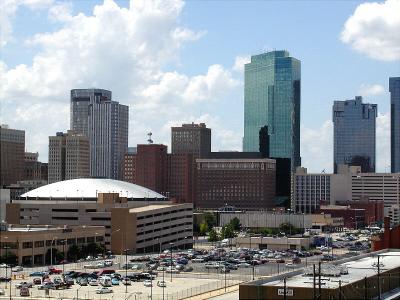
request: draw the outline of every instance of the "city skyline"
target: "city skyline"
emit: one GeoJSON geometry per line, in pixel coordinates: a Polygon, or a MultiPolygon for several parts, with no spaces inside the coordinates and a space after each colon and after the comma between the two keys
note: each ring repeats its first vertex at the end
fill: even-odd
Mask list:
{"type": "MultiPolygon", "coordinates": [[[[390,99],[388,91],[388,77],[398,76],[397,40],[392,40],[390,36],[371,37],[389,42],[381,49],[356,44],[368,30],[368,26],[357,32],[353,30],[372,11],[373,20],[398,20],[392,13],[400,2],[392,0],[375,4],[358,1],[349,3],[253,3],[249,4],[199,3],[175,1],[168,5],[144,4],[137,0],[129,11],[128,1],[88,1],[72,4],[49,1],[36,1],[36,5],[22,4],[7,16],[13,31],[4,39],[1,74],[6,84],[1,89],[2,123],[7,123],[13,128],[26,130],[26,148],[30,151],[39,151],[41,158],[47,158],[48,136],[58,131],[67,131],[69,122],[69,89],[94,87],[110,89],[117,100],[131,107],[129,146],[145,143],[147,131],[152,131],[154,142],[170,145],[170,127],[193,122],[203,122],[214,131],[213,150],[240,150],[243,133],[243,65],[250,55],[266,52],[258,49],[287,49],[295,57],[302,61],[302,72],[301,147],[302,165],[313,171],[332,170],[333,130],[330,114],[333,101],[360,95],[364,96],[365,102],[378,103],[380,112],[377,119],[377,171],[390,171],[390,99]],[[244,15],[240,28],[226,18],[215,18],[223,10],[234,16],[244,15]],[[285,36],[294,23],[305,34],[285,36]],[[118,21],[107,30],[102,24],[110,15],[118,21]],[[261,15],[266,10],[269,18],[252,20],[251,13],[261,15]],[[93,22],[97,32],[77,29],[93,22]],[[276,27],[276,23],[283,17],[288,21],[286,28],[276,27]],[[140,50],[131,53],[121,45],[129,45],[140,50]],[[135,35],[128,28],[147,28],[135,35]],[[114,26],[121,28],[122,36],[109,34],[117,32],[114,26]],[[333,11],[336,16],[325,23],[328,14],[333,11]],[[322,76],[322,64],[329,72],[329,76],[322,76]],[[43,59],[55,62],[51,67],[43,63],[43,59]],[[150,23],[150,16],[156,16],[155,23],[150,23]],[[154,29],[160,37],[154,40],[154,29]],[[210,11],[209,15],[200,13],[204,10],[210,11]],[[318,45],[313,44],[314,39],[321,41],[318,45]],[[273,17],[269,11],[279,12],[273,17]],[[124,14],[132,18],[118,18],[124,14]],[[30,21],[38,25],[27,26],[30,21]],[[82,39],[82,45],[74,42],[82,39]],[[69,41],[62,46],[61,40],[69,41]],[[107,46],[107,53],[101,50],[107,46]],[[308,21],[297,23],[299,19],[308,21]],[[210,21],[204,22],[207,15],[210,21]],[[319,21],[321,26],[314,26],[319,21]]],[[[396,22],[382,22],[389,33],[396,29],[396,22]]]]}

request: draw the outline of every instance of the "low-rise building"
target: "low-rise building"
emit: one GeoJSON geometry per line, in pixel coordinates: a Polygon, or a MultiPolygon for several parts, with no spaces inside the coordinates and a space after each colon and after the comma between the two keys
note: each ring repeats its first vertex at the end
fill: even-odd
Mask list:
{"type": "Polygon", "coordinates": [[[251,236],[245,237],[238,237],[233,239],[232,244],[237,247],[257,249],[283,250],[291,249],[296,250],[308,249],[310,244],[310,239],[307,237],[273,237],[251,236]]]}
{"type": "Polygon", "coordinates": [[[398,280],[398,275],[400,271],[400,252],[397,250],[374,252],[353,257],[330,263],[325,263],[320,265],[316,264],[307,268],[285,273],[270,277],[244,283],[239,285],[239,300],[246,300],[267,299],[272,300],[291,299],[295,300],[314,299],[350,299],[354,300],[373,299],[396,299],[394,298],[385,298],[383,293],[392,292],[399,287],[398,280]]]}
{"type": "Polygon", "coordinates": [[[17,257],[16,263],[20,265],[44,265],[51,260],[52,252],[67,252],[72,245],[82,246],[92,243],[97,243],[104,244],[105,232],[104,226],[89,226],[85,225],[75,226],[28,225],[9,224],[9,225],[2,223],[0,230],[0,254],[4,259],[8,255],[13,255],[17,257]]]}

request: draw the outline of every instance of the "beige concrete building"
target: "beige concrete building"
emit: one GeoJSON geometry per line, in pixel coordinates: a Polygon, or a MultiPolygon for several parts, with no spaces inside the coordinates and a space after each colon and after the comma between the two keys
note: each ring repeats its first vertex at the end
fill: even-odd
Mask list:
{"type": "MultiPolygon", "coordinates": [[[[67,251],[71,245],[85,245],[91,243],[104,243],[105,234],[105,230],[103,226],[85,226],[87,225],[75,226],[23,225],[13,225],[2,224],[0,238],[0,255],[5,256],[7,251],[8,255],[11,253],[17,256],[19,265],[45,265],[45,255],[51,256],[51,249],[55,249],[60,252],[67,251]]],[[[50,257],[47,257],[47,261],[49,261],[50,257]]]]}
{"type": "Polygon", "coordinates": [[[18,199],[7,205],[7,223],[23,224],[76,225],[105,226],[105,247],[119,254],[127,248],[133,253],[158,251],[160,244],[162,249],[170,248],[170,243],[174,243],[174,247],[182,248],[189,247],[192,242],[192,204],[186,204],[174,205],[163,196],[148,189],[130,183],[108,179],[76,179],[51,184],[26,193],[18,199]]]}
{"type": "Polygon", "coordinates": [[[64,180],[89,177],[90,173],[90,169],[89,165],[90,161],[90,151],[88,138],[81,134],[78,134],[70,130],[66,133],[59,132],[54,136],[49,136],[49,147],[48,182],[51,183],[64,180]]]}
{"type": "Polygon", "coordinates": [[[290,249],[294,250],[309,249],[310,240],[309,238],[297,237],[287,238],[289,237],[252,237],[246,236],[248,237],[238,237],[233,239],[232,244],[237,246],[235,247],[249,248],[277,250],[285,250],[290,249]]]}

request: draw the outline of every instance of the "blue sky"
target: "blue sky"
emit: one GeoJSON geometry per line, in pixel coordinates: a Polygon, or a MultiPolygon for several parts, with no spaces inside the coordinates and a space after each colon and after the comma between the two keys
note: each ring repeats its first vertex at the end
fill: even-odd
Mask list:
{"type": "Polygon", "coordinates": [[[332,168],[332,138],[331,109],[333,100],[345,100],[363,93],[366,102],[377,103],[380,114],[377,123],[377,154],[378,170],[386,171],[390,156],[388,138],[389,108],[388,77],[400,75],[399,40],[392,32],[400,32],[400,17],[393,12],[399,6],[399,0],[366,3],[362,1],[189,1],[185,3],[175,0],[162,5],[134,0],[135,8],[127,1],[76,1],[36,0],[28,3],[24,0],[7,0],[9,13],[2,17],[1,75],[6,83],[0,94],[2,103],[1,120],[12,127],[27,130],[27,151],[39,151],[41,160],[47,161],[48,136],[69,128],[68,91],[73,88],[96,86],[113,90],[114,99],[130,106],[130,146],[145,142],[145,133],[151,130],[156,142],[169,144],[169,127],[184,121],[205,121],[213,130],[213,150],[240,150],[243,132],[243,73],[238,62],[245,62],[250,55],[273,49],[285,49],[302,62],[302,105],[301,112],[303,165],[314,171],[332,168]],[[94,5],[101,7],[102,14],[93,16],[94,5]],[[5,33],[6,25],[13,29],[5,33]]]}

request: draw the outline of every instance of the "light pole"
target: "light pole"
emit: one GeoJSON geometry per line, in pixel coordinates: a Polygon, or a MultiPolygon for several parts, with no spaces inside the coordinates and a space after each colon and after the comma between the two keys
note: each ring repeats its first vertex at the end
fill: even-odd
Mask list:
{"type": "MultiPolygon", "coordinates": [[[[112,241],[112,235],[117,232],[120,232],[121,229],[119,228],[110,233],[110,238],[112,241]]],[[[119,264],[120,262],[120,257],[119,259],[119,264]]],[[[111,240],[110,243],[112,243],[111,240]]]]}
{"type": "MultiPolygon", "coordinates": [[[[129,249],[125,249],[125,277],[127,280],[127,269],[128,271],[127,257],[129,249]]],[[[126,299],[127,291],[127,286],[129,285],[125,284],[125,297],[126,299]]]]}
{"type": "Polygon", "coordinates": [[[50,258],[51,262],[50,260],[50,265],[53,265],[53,244],[55,240],[57,237],[53,237],[53,239],[52,239],[50,247],[51,247],[50,252],[51,260],[50,258]]]}
{"type": "MultiPolygon", "coordinates": [[[[6,272],[5,276],[7,280],[8,268],[8,251],[6,251],[12,247],[6,246],[4,246],[3,249],[5,249],[6,253],[5,251],[5,255],[6,259],[5,257],[6,272]]],[[[12,299],[11,296],[11,288],[12,290],[11,283],[11,279],[12,275],[11,277],[12,270],[10,266],[10,286],[9,291],[10,295],[8,296],[10,296],[10,300],[12,299]]],[[[4,237],[7,238],[9,237],[4,237]]]]}
{"type": "Polygon", "coordinates": [[[66,239],[64,239],[60,242],[62,242],[63,250],[63,257],[62,270],[64,276],[65,270],[65,263],[66,259],[65,250],[66,239]]]}
{"type": "Polygon", "coordinates": [[[173,247],[174,243],[170,242],[172,243],[168,243],[170,244],[170,280],[172,283],[172,264],[173,266],[172,262],[173,256],[172,250],[173,252],[173,247]]]}

